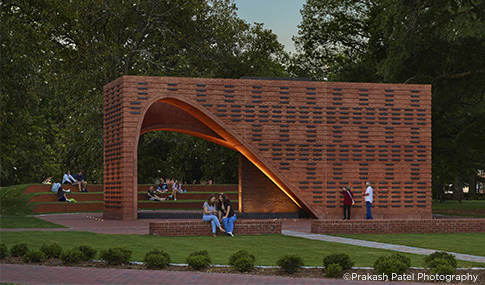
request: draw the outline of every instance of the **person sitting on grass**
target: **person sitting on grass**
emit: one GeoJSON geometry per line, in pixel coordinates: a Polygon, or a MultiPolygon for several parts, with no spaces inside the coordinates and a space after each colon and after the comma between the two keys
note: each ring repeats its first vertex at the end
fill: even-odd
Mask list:
{"type": "Polygon", "coordinates": [[[154,189],[154,187],[152,186],[150,186],[148,192],[147,190],[147,194],[148,196],[150,201],[164,201],[168,199],[166,198],[162,198],[156,195],[154,189]]]}

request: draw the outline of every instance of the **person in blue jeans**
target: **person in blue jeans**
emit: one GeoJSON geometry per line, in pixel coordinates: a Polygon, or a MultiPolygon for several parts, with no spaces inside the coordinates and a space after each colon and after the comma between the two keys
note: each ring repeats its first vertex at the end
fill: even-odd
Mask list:
{"type": "Polygon", "coordinates": [[[367,185],[366,191],[364,195],[365,196],[366,210],[366,219],[373,219],[371,211],[371,207],[373,202],[373,189],[371,186],[371,182],[366,182],[366,187],[367,185]]]}
{"type": "Polygon", "coordinates": [[[234,223],[236,220],[236,216],[234,213],[233,208],[231,202],[224,193],[220,193],[218,196],[218,200],[217,209],[219,213],[219,218],[220,220],[222,215],[222,222],[226,231],[228,235],[234,237],[233,233],[234,227],[234,223]]]}
{"type": "Polygon", "coordinates": [[[216,200],[215,196],[212,194],[209,195],[208,201],[204,203],[203,208],[203,221],[206,222],[211,222],[212,228],[212,233],[215,238],[216,236],[216,228],[220,228],[219,229],[223,234],[226,231],[222,228],[218,218],[216,215],[217,213],[215,200],[216,200]]]}

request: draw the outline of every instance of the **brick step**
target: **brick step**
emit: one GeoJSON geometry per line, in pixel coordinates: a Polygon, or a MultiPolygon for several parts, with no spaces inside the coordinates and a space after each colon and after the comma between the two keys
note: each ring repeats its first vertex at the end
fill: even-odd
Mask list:
{"type": "MultiPolygon", "coordinates": [[[[26,188],[23,193],[25,194],[27,193],[46,192],[50,192],[52,187],[52,185],[46,184],[35,184],[26,188]]],[[[103,192],[103,185],[88,185],[87,187],[88,193],[91,192],[103,192]]],[[[70,189],[73,193],[75,192],[80,193],[77,186],[67,185],[69,184],[64,184],[62,185],[63,189],[70,189]]]]}
{"type": "MultiPolygon", "coordinates": [[[[197,200],[206,201],[210,195],[206,193],[192,193],[188,192],[186,193],[181,194],[177,193],[177,199],[180,200],[197,200]]],[[[231,201],[239,199],[238,198],[238,194],[237,192],[235,193],[226,193],[226,195],[231,201]]],[[[148,197],[149,196],[145,193],[138,193],[138,201],[149,200],[148,197]]],[[[171,192],[169,193],[157,194],[159,197],[164,198],[171,194],[171,192]]]]}
{"type": "MultiPolygon", "coordinates": [[[[193,191],[218,194],[216,193],[238,192],[238,185],[185,185],[181,188],[188,191],[188,192],[193,191]]],[[[52,185],[46,184],[33,184],[25,189],[23,193],[46,192],[50,192],[52,185]]],[[[103,185],[88,185],[86,189],[90,192],[103,192],[103,185]]],[[[61,186],[65,189],[69,189],[73,192],[79,192],[77,186],[64,184],[61,186]]],[[[149,189],[150,185],[138,185],[138,192],[145,192],[149,189]]],[[[169,190],[172,190],[172,185],[168,185],[169,190]]]]}
{"type": "MultiPolygon", "coordinates": [[[[72,192],[67,194],[68,199],[69,198],[73,198],[78,202],[102,202],[103,200],[103,192],[91,193],[72,192]]],[[[58,201],[58,197],[56,193],[51,192],[49,193],[38,193],[40,194],[34,196],[30,199],[28,203],[41,202],[39,203],[52,202],[56,202],[58,201]]]]}
{"type": "MultiPolygon", "coordinates": [[[[144,201],[138,202],[138,209],[142,210],[153,209],[180,209],[195,210],[200,209],[201,213],[202,213],[203,202],[199,201],[188,201],[186,202],[177,200],[177,201],[170,200],[168,201],[144,201]]],[[[233,201],[234,211],[238,209],[238,200],[233,201]]]]}
{"type": "MultiPolygon", "coordinates": [[[[97,202],[79,202],[75,203],[61,202],[46,202],[35,205],[32,210],[33,213],[58,213],[81,212],[88,212],[103,211],[103,201],[97,202]]],[[[175,209],[180,210],[193,210],[200,209],[201,212],[204,201],[188,201],[178,200],[176,201],[170,200],[168,201],[144,201],[138,202],[138,209],[142,210],[151,209],[156,209],[171,210],[175,209]]],[[[233,204],[236,211],[238,207],[237,199],[233,204]]]]}
{"type": "MultiPolygon", "coordinates": [[[[238,185],[233,184],[231,185],[183,185],[182,188],[183,190],[187,190],[187,192],[192,191],[211,193],[215,194],[219,193],[234,192],[238,192],[238,185]]],[[[138,192],[143,191],[141,192],[145,192],[149,189],[150,185],[138,185],[138,192]]],[[[168,188],[170,192],[172,189],[172,184],[168,184],[168,188]]],[[[156,190],[158,185],[154,185],[156,190]]]]}
{"type": "Polygon", "coordinates": [[[32,210],[33,213],[59,213],[80,212],[88,212],[103,211],[103,202],[80,202],[76,203],[60,202],[54,202],[52,203],[43,203],[35,205],[32,210]]]}
{"type": "MultiPolygon", "coordinates": [[[[97,201],[102,202],[103,200],[103,192],[90,193],[72,192],[67,194],[68,198],[73,198],[79,202],[97,201]]],[[[57,193],[47,192],[38,192],[40,193],[32,197],[29,201],[29,203],[40,202],[40,203],[47,202],[57,202],[58,198],[57,193]]],[[[192,193],[188,192],[190,193],[177,194],[177,200],[199,200],[202,202],[206,201],[208,197],[208,193],[192,193]]],[[[138,201],[148,201],[148,195],[145,193],[138,193],[138,201]]],[[[238,199],[238,193],[227,193],[228,198],[232,201],[238,199]]],[[[159,194],[159,196],[163,198],[168,196],[170,194],[159,194]]]]}

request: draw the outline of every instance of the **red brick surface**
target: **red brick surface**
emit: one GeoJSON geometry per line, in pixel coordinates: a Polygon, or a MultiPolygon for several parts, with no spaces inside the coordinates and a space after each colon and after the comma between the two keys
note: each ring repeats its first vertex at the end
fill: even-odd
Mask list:
{"type": "MultiPolygon", "coordinates": [[[[212,233],[211,225],[209,222],[197,221],[181,221],[169,220],[171,221],[159,222],[153,222],[149,224],[149,234],[157,236],[190,236],[211,235],[212,233]]],[[[268,234],[281,234],[282,230],[282,220],[237,220],[234,225],[234,234],[240,235],[241,234],[247,235],[268,234]]],[[[221,234],[218,229],[216,234],[221,234]]]]}
{"type": "Polygon", "coordinates": [[[311,222],[311,232],[319,234],[347,234],[358,233],[385,234],[408,233],[447,233],[470,232],[485,232],[485,219],[431,219],[409,220],[373,220],[315,220],[311,222]]]}
{"type": "MultiPolygon", "coordinates": [[[[340,217],[342,198],[339,193],[342,186],[352,186],[356,196],[355,213],[362,212],[364,183],[371,180],[375,187],[374,216],[397,219],[416,218],[431,218],[431,85],[417,85],[295,81],[152,77],[125,76],[105,85],[104,124],[104,212],[106,218],[136,220],[137,150],[140,133],[156,130],[179,131],[206,139],[237,150],[268,177],[275,185],[261,181],[260,185],[268,185],[265,193],[274,193],[274,185],[289,196],[293,202],[311,216],[326,219],[340,217]]],[[[241,194],[251,191],[241,185],[241,194]]],[[[251,203],[256,199],[246,197],[251,203]]]]}

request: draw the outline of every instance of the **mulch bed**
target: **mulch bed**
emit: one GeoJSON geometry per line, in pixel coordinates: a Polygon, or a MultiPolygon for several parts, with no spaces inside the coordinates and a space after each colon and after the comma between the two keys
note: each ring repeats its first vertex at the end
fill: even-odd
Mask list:
{"type": "MultiPolygon", "coordinates": [[[[149,270],[144,265],[134,264],[112,265],[102,262],[87,261],[74,264],[64,264],[60,259],[51,259],[36,263],[30,263],[30,265],[57,266],[90,267],[100,268],[121,269],[149,270]]],[[[243,274],[259,275],[282,276],[287,277],[310,278],[327,278],[323,269],[315,268],[303,268],[294,274],[290,275],[277,268],[256,268],[253,270],[243,274]]],[[[224,273],[241,274],[241,272],[229,267],[220,267],[212,266],[197,271],[188,266],[174,266],[172,265],[162,270],[171,271],[206,272],[207,273],[224,273]]],[[[455,275],[464,275],[468,274],[478,276],[475,283],[471,280],[463,282],[453,281],[448,283],[473,284],[481,284],[485,283],[485,270],[473,270],[457,270],[455,275]]],[[[390,280],[388,281],[423,282],[431,282],[428,280],[418,280],[417,277],[419,273],[425,273],[429,275],[428,271],[423,269],[409,269],[408,275],[414,274],[415,278],[412,280],[390,280]]],[[[353,274],[354,273],[363,276],[368,274],[372,275],[376,274],[373,269],[352,269],[344,272],[345,273],[353,274]]],[[[16,257],[8,257],[0,261],[1,263],[10,264],[29,264],[23,262],[22,258],[16,257]]]]}

